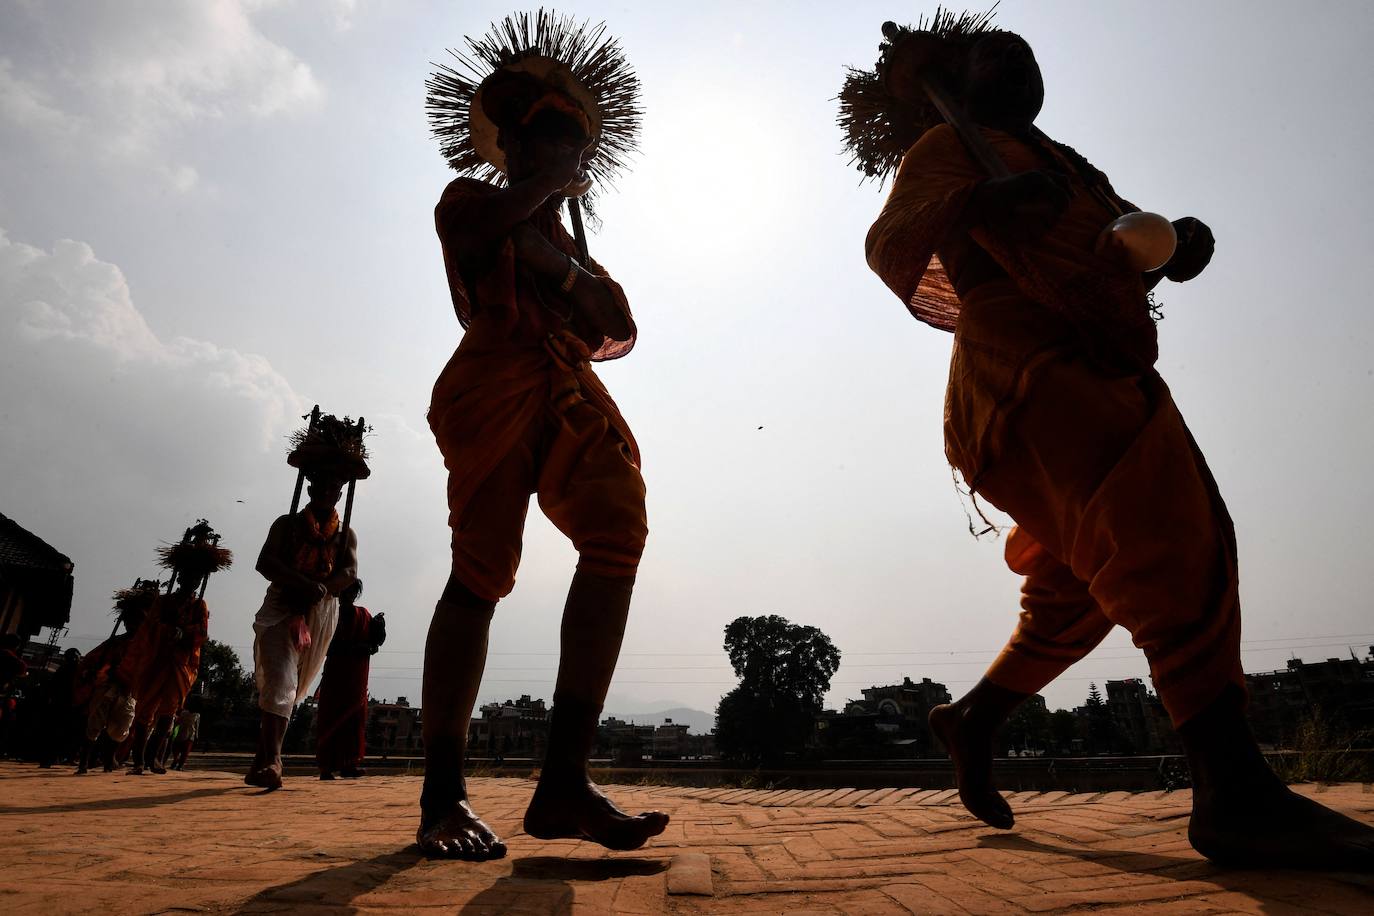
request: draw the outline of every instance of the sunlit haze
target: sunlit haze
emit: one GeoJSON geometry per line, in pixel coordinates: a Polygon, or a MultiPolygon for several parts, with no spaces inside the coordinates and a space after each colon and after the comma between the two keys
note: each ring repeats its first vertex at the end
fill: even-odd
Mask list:
{"type": "MultiPolygon", "coordinates": [[[[251,668],[251,622],[266,585],[252,566],[272,518],[287,510],[295,475],[286,465],[287,436],[313,404],[372,424],[373,477],[359,485],[354,515],[366,607],[386,612],[390,639],[371,667],[374,696],[419,698],[423,634],[449,568],[443,467],[425,418],[432,383],[458,341],[431,211],[451,174],[425,124],[423,84],[431,63],[511,9],[505,3],[333,0],[116,3],[0,1],[0,510],[75,560],[76,591],[68,642],[86,651],[110,632],[110,592],[155,571],[154,549],[203,515],[238,555],[234,568],[209,582],[210,636],[235,646],[251,668]]],[[[973,539],[943,454],[941,419],[951,337],[916,322],[865,265],[862,240],[884,197],[843,158],[834,100],[847,64],[872,65],[883,19],[913,20],[935,4],[575,4],[559,10],[608,22],[643,81],[642,155],[604,200],[591,251],[623,283],[639,321],[640,341],[628,359],[598,369],[636,433],[643,453],[651,533],[608,710],[630,712],[682,705],[709,711],[735,682],[721,647],[723,626],[739,615],[777,614],[824,630],[844,654],[827,701],[838,706],[867,686],[930,676],[958,693],[973,683],[1014,626],[1019,586],[994,538],[973,539]]],[[[1374,145],[1374,4],[1335,1],[1306,16],[1279,2],[1007,2],[997,22],[1026,36],[1043,67],[1047,98],[1039,125],[1105,170],[1124,197],[1171,217],[1200,216],[1216,231],[1217,257],[1197,282],[1162,286],[1161,369],[1210,461],[1238,524],[1246,669],[1360,652],[1374,640],[1371,569],[1374,316],[1365,270],[1374,241],[1366,154],[1374,145]]],[[[497,611],[481,701],[552,693],[562,601],[577,555],[532,505],[520,581],[497,611]]],[[[1080,705],[1091,681],[1147,674],[1143,659],[1122,630],[1045,692],[1051,707],[1080,705]]]]}

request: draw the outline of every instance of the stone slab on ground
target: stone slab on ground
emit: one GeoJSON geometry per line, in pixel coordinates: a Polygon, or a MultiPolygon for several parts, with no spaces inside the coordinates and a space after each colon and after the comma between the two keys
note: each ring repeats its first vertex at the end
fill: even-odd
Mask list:
{"type": "MultiPolygon", "coordinates": [[[[768,805],[752,805],[745,796],[671,787],[611,786],[610,795],[630,809],[657,807],[674,817],[667,833],[640,851],[616,854],[579,841],[536,841],[519,830],[533,785],[522,779],[471,779],[473,802],[510,843],[507,859],[482,863],[425,860],[413,848],[420,779],[400,776],[323,783],[310,777],[288,778],[282,790],[268,795],[242,785],[240,775],[200,770],[137,778],[120,773],[75,777],[71,772],[0,762],[0,913],[392,913],[426,911],[472,914],[995,913],[1119,910],[1146,913],[1374,913],[1374,875],[1222,871],[1193,853],[1185,837],[1188,792],[1070,796],[1021,807],[1015,831],[995,831],[970,818],[946,793],[826,793],[820,805],[791,805],[775,794],[768,805]]],[[[1299,789],[1358,819],[1374,824],[1374,793],[1368,785],[1299,789]]]]}

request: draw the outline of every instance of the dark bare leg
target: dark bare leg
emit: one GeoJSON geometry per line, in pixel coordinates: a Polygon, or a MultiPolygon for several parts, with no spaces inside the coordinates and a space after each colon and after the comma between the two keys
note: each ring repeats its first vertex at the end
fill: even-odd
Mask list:
{"type": "Polygon", "coordinates": [[[157,723],[148,743],[148,768],[155,774],[166,774],[165,761],[172,723],[172,719],[169,715],[158,719],[157,723]]]}
{"type": "Polygon", "coordinates": [[[131,748],[132,764],[130,771],[130,775],[146,775],[145,760],[147,749],[149,729],[147,723],[137,722],[133,725],[132,734],[133,739],[131,748]]]}
{"type": "Polygon", "coordinates": [[[992,775],[995,735],[1013,711],[1028,695],[1003,688],[984,678],[967,694],[954,703],[935,707],[929,714],[929,724],[952,758],[961,801],[969,812],[990,826],[1007,829],[1013,826],[1014,817],[1009,805],[996,789],[992,775]]]}
{"type": "Polygon", "coordinates": [[[1193,776],[1193,807],[1188,838],[1197,851],[1220,865],[1251,868],[1274,867],[1374,872],[1374,828],[1334,811],[1292,791],[1272,772],[1253,738],[1244,715],[1244,699],[1238,687],[1228,687],[1212,705],[1179,728],[1193,776]]]}
{"type": "Polygon", "coordinates": [[[452,575],[431,621],[426,644],[422,694],[424,740],[426,761],[421,803],[421,821],[415,841],[427,855],[477,860],[503,857],[507,847],[469,806],[463,773],[468,729],[485,664],[489,627],[495,604],[479,598],[452,575]]]}
{"type": "Polygon", "coordinates": [[[247,785],[261,787],[270,791],[280,788],[282,784],[283,766],[281,758],[281,750],[288,723],[288,718],[262,711],[258,747],[254,761],[244,781],[247,785]]]}
{"type": "Polygon", "coordinates": [[[669,816],[657,811],[631,816],[619,810],[590,780],[587,766],[599,715],[618,659],[634,583],[633,577],[613,578],[578,571],[574,576],[562,619],[560,664],[551,716],[547,754],[538,785],[524,819],[525,832],[539,839],[573,838],[591,840],[614,850],[636,849],[666,828],[669,816]]]}

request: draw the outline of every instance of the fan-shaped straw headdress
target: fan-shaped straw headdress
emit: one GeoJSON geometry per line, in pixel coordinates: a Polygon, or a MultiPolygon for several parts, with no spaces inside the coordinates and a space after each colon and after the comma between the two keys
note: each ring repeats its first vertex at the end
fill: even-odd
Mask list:
{"type": "Polygon", "coordinates": [[[930,95],[916,101],[899,99],[889,88],[886,78],[895,50],[901,47],[903,54],[918,54],[920,76],[946,92],[956,94],[968,51],[984,36],[1002,31],[991,26],[997,5],[982,13],[956,13],[939,6],[930,18],[921,17],[914,27],[885,22],[879,60],[873,69],[850,68],[838,98],[840,104],[838,121],[851,162],[868,177],[883,181],[894,174],[907,150],[928,130],[946,119],[930,95]]]}
{"type": "Polygon", "coordinates": [[[161,584],[158,580],[138,578],[132,586],[116,590],[113,594],[114,608],[116,615],[120,616],[131,611],[144,610],[156,599],[161,584]]]}
{"type": "Polygon", "coordinates": [[[629,158],[637,149],[641,116],[639,81],[629,65],[617,40],[607,35],[605,23],[594,24],[541,8],[535,13],[516,13],[492,24],[488,33],[478,38],[465,37],[466,50],[449,50],[457,65],[438,64],[427,82],[426,106],[433,135],[440,141],[442,154],[459,174],[501,184],[507,173],[506,156],[496,141],[501,128],[526,121],[540,108],[555,107],[579,119],[596,146],[586,169],[595,187],[610,182],[627,167],[629,158]],[[528,76],[522,82],[540,87],[540,93],[492,93],[493,77],[501,76],[508,84],[512,75],[528,76]],[[500,102],[488,95],[500,94],[500,102]]]}
{"type": "Polygon", "coordinates": [[[232,551],[219,546],[219,536],[205,519],[199,519],[196,525],[186,530],[180,542],[159,547],[157,551],[159,564],[165,568],[174,571],[181,582],[198,581],[213,573],[229,568],[232,564],[232,551]]]}

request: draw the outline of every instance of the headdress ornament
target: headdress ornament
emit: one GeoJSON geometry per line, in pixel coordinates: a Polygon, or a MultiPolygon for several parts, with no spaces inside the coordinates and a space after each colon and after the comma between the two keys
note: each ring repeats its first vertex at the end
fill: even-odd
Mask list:
{"type": "Polygon", "coordinates": [[[850,68],[838,98],[840,107],[837,121],[844,133],[846,153],[866,177],[884,181],[895,172],[906,152],[926,131],[946,120],[930,95],[916,100],[899,99],[888,87],[886,77],[896,51],[916,55],[916,74],[948,92],[957,87],[969,49],[983,36],[1001,31],[990,25],[996,10],[995,6],[982,13],[959,13],[940,7],[928,20],[923,15],[914,27],[885,22],[879,60],[872,70],[850,68]]]}
{"type": "Polygon", "coordinates": [[[292,447],[287,459],[290,466],[303,472],[306,477],[331,476],[343,481],[366,479],[371,474],[367,463],[368,454],[364,439],[368,430],[361,418],[356,423],[346,416],[342,419],[330,414],[313,414],[308,416],[309,424],[291,435],[290,440],[292,447]]]}
{"type": "Polygon", "coordinates": [[[205,519],[199,519],[196,525],[186,530],[180,542],[157,548],[159,564],[165,568],[173,571],[181,581],[199,581],[211,574],[228,568],[232,563],[232,552],[218,545],[220,537],[205,519]]]}
{"type": "Polygon", "coordinates": [[[120,616],[131,611],[145,610],[157,596],[161,583],[155,579],[149,579],[137,578],[132,586],[117,590],[113,593],[114,607],[116,615],[120,616]]]}
{"type": "Polygon", "coordinates": [[[459,174],[487,181],[503,181],[507,170],[505,156],[497,142],[499,129],[526,123],[541,110],[556,109],[580,122],[596,145],[586,170],[595,183],[608,182],[627,167],[628,158],[637,148],[641,116],[639,83],[616,39],[607,35],[605,23],[577,22],[572,17],[541,9],[534,13],[516,13],[492,24],[487,34],[479,38],[465,37],[466,51],[450,50],[458,66],[438,65],[426,83],[428,119],[446,160],[459,174]]]}

